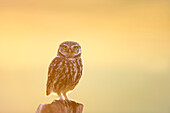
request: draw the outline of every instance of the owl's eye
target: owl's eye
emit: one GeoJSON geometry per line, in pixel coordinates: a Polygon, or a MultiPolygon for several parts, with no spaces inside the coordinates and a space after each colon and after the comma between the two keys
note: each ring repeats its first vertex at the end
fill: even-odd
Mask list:
{"type": "Polygon", "coordinates": [[[74,46],[73,48],[74,50],[78,49],[78,46],[74,46]]]}
{"type": "Polygon", "coordinates": [[[67,46],[63,46],[63,49],[67,49],[67,46]]]}

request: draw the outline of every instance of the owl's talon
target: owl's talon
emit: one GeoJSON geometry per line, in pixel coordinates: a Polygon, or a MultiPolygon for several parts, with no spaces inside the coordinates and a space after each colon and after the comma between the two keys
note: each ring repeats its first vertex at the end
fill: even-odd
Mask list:
{"type": "Polygon", "coordinates": [[[65,100],[62,98],[58,99],[61,100],[65,100]]]}
{"type": "Polygon", "coordinates": [[[61,93],[58,94],[58,95],[60,99],[58,100],[64,100],[64,99],[61,93]]]}
{"type": "Polygon", "coordinates": [[[63,95],[65,98],[65,100],[70,101],[66,93],[63,93],[63,95]]]}

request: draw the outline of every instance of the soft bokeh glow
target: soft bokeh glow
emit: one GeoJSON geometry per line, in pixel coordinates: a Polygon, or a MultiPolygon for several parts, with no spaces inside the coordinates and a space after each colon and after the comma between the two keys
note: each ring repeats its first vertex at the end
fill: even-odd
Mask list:
{"type": "Polygon", "coordinates": [[[84,113],[170,113],[170,2],[166,0],[93,0],[80,1],[76,0],[70,1],[46,0],[0,0],[0,63],[0,86],[1,90],[0,95],[0,113],[34,113],[40,103],[48,103],[58,98],[54,95],[46,98],[45,91],[48,65],[57,53],[58,45],[65,40],[73,40],[79,42],[82,46],[84,66],[84,74],[78,85],[69,95],[70,98],[85,104],[84,113]]]}

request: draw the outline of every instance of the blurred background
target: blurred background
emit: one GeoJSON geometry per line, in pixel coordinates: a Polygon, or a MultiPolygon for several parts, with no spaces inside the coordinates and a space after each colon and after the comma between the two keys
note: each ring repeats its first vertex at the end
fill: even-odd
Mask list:
{"type": "Polygon", "coordinates": [[[88,0],[84,1],[74,0],[71,1],[67,0],[7,0],[0,0],[0,90],[0,113],[34,113],[40,103],[49,103],[58,98],[55,94],[48,97],[45,96],[46,84],[48,67],[51,61],[57,54],[58,45],[62,42],[68,40],[73,40],[79,42],[82,46],[84,66],[84,73],[78,85],[69,95],[70,99],[84,104],[84,113],[170,113],[170,0],[88,0]]]}

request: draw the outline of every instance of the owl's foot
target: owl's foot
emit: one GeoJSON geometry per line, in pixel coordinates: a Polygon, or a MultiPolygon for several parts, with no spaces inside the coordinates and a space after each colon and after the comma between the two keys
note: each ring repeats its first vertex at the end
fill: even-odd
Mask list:
{"type": "Polygon", "coordinates": [[[63,93],[63,96],[66,98],[64,99],[70,101],[66,93],[63,93]]]}
{"type": "Polygon", "coordinates": [[[64,100],[64,99],[61,93],[58,94],[58,95],[60,99],[60,100],[64,100]]]}

